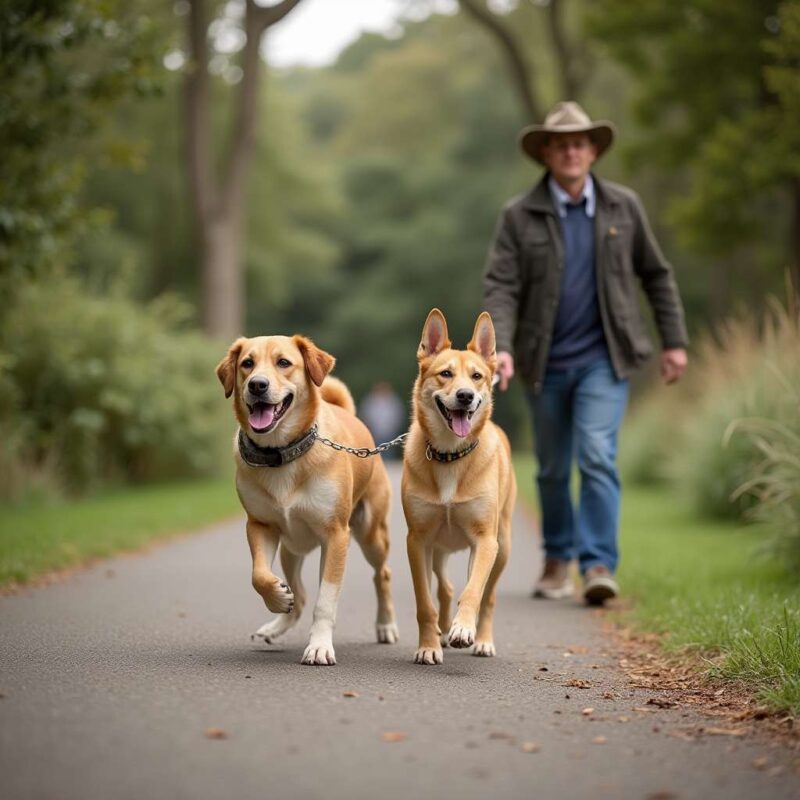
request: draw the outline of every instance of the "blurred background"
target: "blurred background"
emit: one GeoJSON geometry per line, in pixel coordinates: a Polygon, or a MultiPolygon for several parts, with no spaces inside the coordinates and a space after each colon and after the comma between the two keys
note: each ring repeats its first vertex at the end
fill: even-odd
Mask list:
{"type": "MultiPolygon", "coordinates": [[[[689,375],[678,388],[663,389],[648,372],[638,376],[623,448],[628,480],[681,486],[705,512],[730,516],[773,503],[798,539],[797,463],[784,458],[799,436],[797,294],[800,245],[800,2],[769,0],[592,0],[284,0],[278,3],[138,0],[8,0],[0,29],[0,492],[3,504],[71,498],[115,486],[213,474],[229,469],[230,412],[212,370],[237,335],[303,332],[338,358],[337,371],[361,401],[378,382],[407,402],[416,370],[415,352],[424,317],[434,304],[445,310],[455,344],[464,346],[481,305],[481,269],[502,203],[537,180],[541,172],[516,149],[516,133],[560,99],[577,99],[593,117],[614,120],[621,135],[596,172],[639,191],[681,287],[694,343],[689,375]]],[[[531,445],[522,392],[517,388],[498,399],[497,415],[521,453],[531,445]]]]}

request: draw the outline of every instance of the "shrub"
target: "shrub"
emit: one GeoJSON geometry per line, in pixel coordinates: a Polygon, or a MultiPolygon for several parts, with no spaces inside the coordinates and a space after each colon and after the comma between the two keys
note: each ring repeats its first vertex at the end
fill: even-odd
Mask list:
{"type": "Polygon", "coordinates": [[[30,488],[32,473],[50,474],[63,490],[74,494],[105,483],[120,481],[148,481],[210,473],[220,463],[220,452],[231,426],[212,371],[220,350],[196,333],[185,330],[186,308],[174,298],[163,298],[141,308],[121,295],[104,298],[87,296],[76,281],[59,276],[44,283],[24,285],[16,294],[15,303],[0,323],[0,431],[7,433],[0,456],[16,477],[0,489],[2,496],[18,496],[24,488],[30,488]]]}
{"type": "Polygon", "coordinates": [[[754,491],[738,491],[759,472],[765,456],[758,440],[752,436],[726,434],[733,420],[752,419],[786,422],[790,413],[798,414],[798,378],[797,355],[800,350],[800,334],[795,314],[774,303],[763,319],[745,313],[728,321],[717,330],[701,338],[685,378],[677,387],[659,387],[640,401],[621,437],[621,463],[627,477],[638,482],[652,482],[666,475],[678,490],[690,497],[697,511],[711,516],[744,518],[760,501],[756,484],[748,484],[754,491]]]}

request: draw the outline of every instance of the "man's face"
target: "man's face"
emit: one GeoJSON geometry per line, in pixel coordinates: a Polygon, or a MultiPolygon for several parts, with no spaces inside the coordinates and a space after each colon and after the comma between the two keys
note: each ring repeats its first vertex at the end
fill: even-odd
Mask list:
{"type": "Polygon", "coordinates": [[[542,156],[546,165],[558,182],[564,184],[579,182],[586,178],[597,156],[597,148],[587,133],[559,133],[550,135],[546,145],[542,149],[542,156]]]}

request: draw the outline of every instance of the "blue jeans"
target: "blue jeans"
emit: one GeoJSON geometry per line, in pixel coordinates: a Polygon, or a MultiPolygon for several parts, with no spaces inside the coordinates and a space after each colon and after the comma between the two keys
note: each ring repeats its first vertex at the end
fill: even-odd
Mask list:
{"type": "Polygon", "coordinates": [[[542,513],[542,527],[546,557],[567,561],[577,556],[582,574],[592,566],[602,564],[614,572],[618,562],[617,540],[620,502],[620,483],[616,463],[618,431],[627,405],[628,380],[618,380],[608,359],[604,359],[583,367],[546,373],[539,396],[528,395],[533,417],[536,455],[540,466],[537,477],[542,513]],[[577,458],[580,475],[580,496],[576,510],[569,490],[573,458],[577,458]]]}

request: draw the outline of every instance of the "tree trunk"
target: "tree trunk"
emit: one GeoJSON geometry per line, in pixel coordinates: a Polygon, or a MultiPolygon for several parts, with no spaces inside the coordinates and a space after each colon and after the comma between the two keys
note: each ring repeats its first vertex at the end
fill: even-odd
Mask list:
{"type": "Polygon", "coordinates": [[[534,83],[529,75],[529,68],[519,43],[503,23],[484,5],[483,0],[460,0],[461,7],[490,33],[499,44],[506,59],[511,77],[519,98],[525,119],[529,122],[538,121],[543,118],[543,112],[534,83]]]}
{"type": "Polygon", "coordinates": [[[246,40],[241,59],[242,79],[236,96],[233,127],[227,152],[219,176],[214,173],[211,137],[208,29],[209,23],[206,0],[191,0],[188,21],[189,47],[191,61],[186,81],[187,157],[195,225],[195,236],[201,268],[202,320],[205,332],[214,337],[232,338],[242,333],[244,328],[244,279],[242,259],[242,233],[244,228],[246,180],[255,144],[259,77],[261,69],[260,44],[264,31],[287,15],[301,0],[284,0],[271,6],[259,6],[252,0],[246,0],[244,25],[246,40]]]}
{"type": "Polygon", "coordinates": [[[203,301],[202,310],[202,327],[208,335],[232,339],[244,333],[244,298],[241,253],[241,234],[240,219],[231,219],[228,215],[205,225],[202,232],[201,250],[202,290],[203,301]]]}

